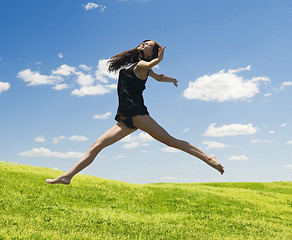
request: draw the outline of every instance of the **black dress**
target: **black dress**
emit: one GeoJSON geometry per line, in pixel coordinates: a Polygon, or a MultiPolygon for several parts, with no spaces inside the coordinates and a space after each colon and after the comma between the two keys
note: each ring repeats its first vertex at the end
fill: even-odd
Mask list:
{"type": "Polygon", "coordinates": [[[119,105],[115,119],[117,121],[123,121],[127,127],[132,128],[137,128],[133,124],[132,117],[138,115],[149,115],[147,108],[144,104],[144,100],[142,94],[146,87],[145,85],[148,78],[147,76],[146,80],[139,79],[134,72],[134,68],[137,64],[134,64],[128,68],[124,68],[119,71],[118,86],[117,90],[118,92],[119,105]]]}

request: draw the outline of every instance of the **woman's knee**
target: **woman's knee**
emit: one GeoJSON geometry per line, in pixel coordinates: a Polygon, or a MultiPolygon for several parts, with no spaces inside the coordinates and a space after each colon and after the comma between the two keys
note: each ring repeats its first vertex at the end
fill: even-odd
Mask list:
{"type": "Polygon", "coordinates": [[[105,143],[100,141],[97,141],[91,146],[90,151],[90,152],[94,153],[98,152],[97,153],[101,151],[102,149],[106,147],[105,143]]]}

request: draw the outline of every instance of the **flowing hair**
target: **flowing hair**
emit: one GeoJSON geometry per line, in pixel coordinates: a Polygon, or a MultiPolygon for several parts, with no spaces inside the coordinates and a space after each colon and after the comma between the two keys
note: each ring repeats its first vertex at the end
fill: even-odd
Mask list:
{"type": "MultiPolygon", "coordinates": [[[[139,50],[137,49],[140,45],[135,48],[119,53],[110,58],[108,62],[108,71],[111,72],[116,72],[121,68],[130,64],[139,62],[141,60],[150,61],[158,57],[158,52],[160,45],[155,41],[154,40],[155,44],[152,51],[153,53],[152,57],[144,58],[144,54],[143,50],[139,50]],[[139,57],[139,53],[141,53],[142,57],[142,58],[139,57]]],[[[153,41],[151,40],[145,40],[142,42],[153,41]]]]}

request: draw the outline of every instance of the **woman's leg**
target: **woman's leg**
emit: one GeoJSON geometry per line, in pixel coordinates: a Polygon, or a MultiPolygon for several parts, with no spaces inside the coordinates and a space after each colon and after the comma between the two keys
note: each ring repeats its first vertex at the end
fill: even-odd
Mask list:
{"type": "Polygon", "coordinates": [[[133,117],[133,122],[136,127],[146,132],[154,138],[159,141],[171,147],[173,147],[179,149],[188,153],[202,160],[209,165],[217,170],[222,174],[224,173],[224,169],[222,165],[218,163],[215,156],[213,155],[208,155],[204,153],[200,150],[186,141],[180,140],[177,139],[168,134],[157,122],[148,115],[141,115],[133,117]]]}
{"type": "Polygon", "coordinates": [[[114,143],[128,135],[137,130],[138,129],[133,129],[126,127],[126,125],[122,122],[120,122],[114,126],[106,132],[92,145],[90,149],[81,160],[74,165],[69,171],[62,175],[52,180],[53,179],[47,179],[47,183],[55,184],[59,183],[64,184],[69,184],[72,177],[82,170],[90,164],[91,164],[99,152],[104,148],[114,143]]]}

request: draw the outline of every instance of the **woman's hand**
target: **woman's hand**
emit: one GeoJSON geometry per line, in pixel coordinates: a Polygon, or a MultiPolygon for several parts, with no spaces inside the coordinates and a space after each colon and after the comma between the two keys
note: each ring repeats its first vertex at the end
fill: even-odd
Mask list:
{"type": "Polygon", "coordinates": [[[162,61],[164,55],[164,51],[166,47],[165,45],[163,48],[160,46],[158,52],[158,57],[156,57],[160,60],[158,61],[162,61]]]}
{"type": "Polygon", "coordinates": [[[173,78],[172,80],[173,84],[177,87],[178,86],[177,83],[178,81],[177,80],[173,78]]]}
{"type": "Polygon", "coordinates": [[[177,83],[179,82],[174,78],[167,76],[163,74],[160,75],[162,75],[161,80],[163,82],[172,82],[174,85],[175,86],[177,87],[179,85],[177,83]]]}

